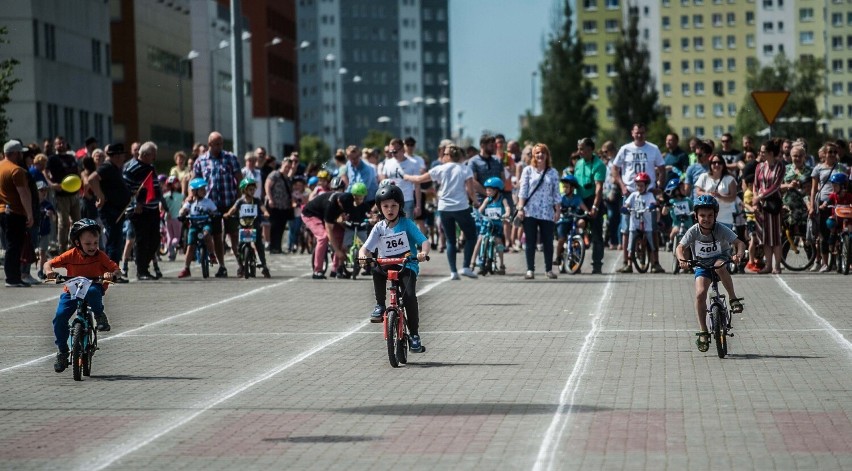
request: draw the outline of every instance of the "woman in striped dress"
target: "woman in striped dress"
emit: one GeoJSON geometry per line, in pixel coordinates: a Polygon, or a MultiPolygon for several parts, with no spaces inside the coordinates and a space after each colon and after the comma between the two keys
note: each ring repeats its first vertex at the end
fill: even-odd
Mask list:
{"type": "Polygon", "coordinates": [[[782,241],[781,208],[780,188],[785,174],[785,164],[780,158],[781,142],[777,139],[772,139],[761,145],[760,152],[763,160],[756,168],[753,192],[756,219],[764,246],[764,255],[766,259],[765,268],[758,273],[781,273],[782,241]]]}

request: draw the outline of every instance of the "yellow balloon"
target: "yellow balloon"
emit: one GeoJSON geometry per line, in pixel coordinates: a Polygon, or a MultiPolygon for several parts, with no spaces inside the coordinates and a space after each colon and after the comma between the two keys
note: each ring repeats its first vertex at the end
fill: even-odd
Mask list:
{"type": "Polygon", "coordinates": [[[67,176],[62,180],[61,185],[62,190],[69,193],[74,193],[80,190],[82,183],[80,176],[73,174],[67,176]]]}

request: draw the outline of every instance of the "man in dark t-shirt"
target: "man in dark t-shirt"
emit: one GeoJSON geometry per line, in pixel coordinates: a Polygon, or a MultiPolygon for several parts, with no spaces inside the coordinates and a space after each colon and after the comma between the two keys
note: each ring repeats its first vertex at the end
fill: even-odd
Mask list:
{"type": "Polygon", "coordinates": [[[106,148],[107,159],[88,179],[88,183],[96,198],[98,213],[103,225],[106,238],[106,251],[111,260],[120,263],[125,242],[123,230],[123,220],[124,210],[130,202],[131,193],[124,180],[122,171],[127,156],[123,143],[108,144],[106,148]]]}
{"type": "Polygon", "coordinates": [[[61,183],[66,176],[74,174],[79,176],[80,172],[77,159],[71,154],[67,154],[67,144],[63,136],[57,136],[54,141],[54,148],[56,153],[48,158],[47,168],[50,187],[55,193],[55,207],[57,215],[57,231],[61,253],[68,249],[68,237],[71,224],[80,219],[80,205],[77,193],[70,193],[62,190],[61,183]]]}
{"type": "Polygon", "coordinates": [[[343,228],[337,221],[342,216],[350,220],[362,220],[366,214],[366,206],[364,202],[364,197],[341,192],[326,192],[318,196],[305,205],[302,211],[302,218],[309,230],[313,233],[317,240],[314,255],[314,279],[324,279],[321,262],[325,260],[329,240],[335,250],[333,264],[335,274],[342,272],[341,265],[343,261],[343,250],[342,246],[343,228]]]}

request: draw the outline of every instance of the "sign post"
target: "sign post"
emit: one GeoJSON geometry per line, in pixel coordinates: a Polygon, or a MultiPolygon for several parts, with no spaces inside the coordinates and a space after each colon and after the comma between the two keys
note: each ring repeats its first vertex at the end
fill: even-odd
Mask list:
{"type": "Polygon", "coordinates": [[[771,139],[772,131],[772,126],[781,110],[789,98],[790,92],[781,90],[782,91],[753,91],[751,95],[760,112],[769,126],[770,131],[769,136],[771,139]]]}

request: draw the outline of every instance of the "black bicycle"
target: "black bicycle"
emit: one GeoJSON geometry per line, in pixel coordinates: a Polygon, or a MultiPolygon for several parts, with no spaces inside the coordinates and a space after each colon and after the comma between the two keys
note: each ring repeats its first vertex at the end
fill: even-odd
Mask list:
{"type": "Polygon", "coordinates": [[[693,268],[699,267],[706,270],[711,274],[710,301],[707,311],[707,324],[710,334],[714,340],[719,358],[724,358],[728,352],[728,346],[727,337],[733,337],[730,312],[725,301],[726,296],[720,293],[718,287],[720,279],[715,269],[723,267],[728,263],[728,260],[720,259],[691,259],[685,261],[693,268]]]}
{"type": "Polygon", "coordinates": [[[74,381],[82,381],[82,376],[90,376],[94,353],[98,350],[96,322],[94,312],[85,300],[85,293],[80,292],[86,285],[86,279],[94,283],[111,283],[100,277],[93,278],[77,277],[69,277],[57,274],[56,278],[45,280],[45,284],[52,282],[56,284],[71,282],[68,286],[69,293],[77,302],[76,316],[71,320],[69,346],[74,381]]]}

